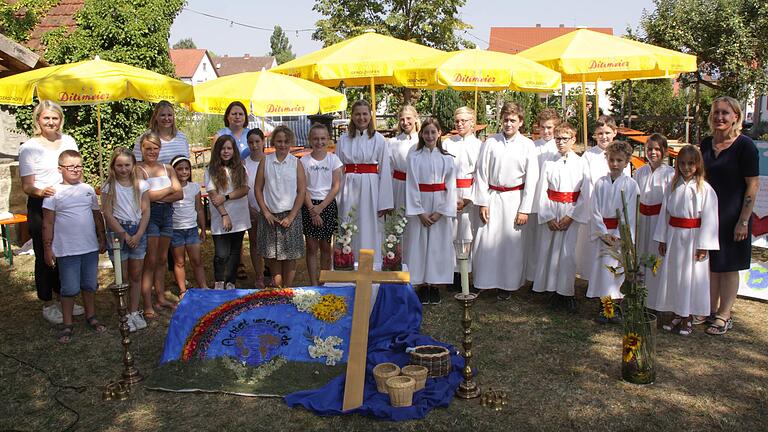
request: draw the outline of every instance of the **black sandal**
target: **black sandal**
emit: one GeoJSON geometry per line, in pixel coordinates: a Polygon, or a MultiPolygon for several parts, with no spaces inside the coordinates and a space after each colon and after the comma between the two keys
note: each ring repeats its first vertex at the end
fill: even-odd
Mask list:
{"type": "Polygon", "coordinates": [[[733,328],[733,322],[732,318],[725,319],[725,318],[719,315],[716,315],[713,321],[709,325],[705,332],[709,335],[723,335],[729,330],[733,328]],[[719,321],[724,323],[721,325],[717,325],[718,320],[719,321]]]}
{"type": "Polygon", "coordinates": [[[102,333],[106,331],[106,326],[105,326],[98,321],[95,315],[90,317],[86,318],[86,322],[89,327],[95,332],[98,333],[102,333]]]}
{"type": "Polygon", "coordinates": [[[73,325],[69,324],[70,325],[63,325],[59,332],[58,331],[57,337],[58,341],[63,344],[67,344],[70,343],[72,338],[74,334],[73,325]]]}

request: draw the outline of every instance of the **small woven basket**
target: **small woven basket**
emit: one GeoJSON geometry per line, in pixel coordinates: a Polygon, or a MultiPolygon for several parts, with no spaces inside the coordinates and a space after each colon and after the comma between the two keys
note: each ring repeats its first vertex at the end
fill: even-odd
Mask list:
{"type": "Polygon", "coordinates": [[[393,363],[380,363],[374,367],[373,372],[377,387],[377,390],[381,393],[388,393],[387,385],[387,381],[389,378],[398,376],[400,373],[400,367],[393,363]]]}
{"type": "Polygon", "coordinates": [[[411,359],[411,364],[423,366],[428,369],[430,377],[438,377],[447,376],[451,369],[451,364],[450,353],[447,348],[441,346],[429,345],[415,347],[410,353],[411,359]]]}
{"type": "Polygon", "coordinates": [[[414,392],[418,391],[424,388],[427,376],[429,372],[427,368],[423,366],[417,365],[406,365],[401,370],[402,375],[412,377],[415,381],[414,392]]]}
{"type": "Polygon", "coordinates": [[[406,376],[398,376],[389,378],[386,382],[390,399],[390,404],[394,407],[407,407],[412,405],[415,381],[413,378],[406,376]]]}

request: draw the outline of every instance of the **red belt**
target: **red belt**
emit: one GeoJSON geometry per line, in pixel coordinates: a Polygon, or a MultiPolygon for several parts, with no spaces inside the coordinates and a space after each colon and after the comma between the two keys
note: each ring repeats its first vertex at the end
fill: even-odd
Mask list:
{"type": "Polygon", "coordinates": [[[651,216],[660,214],[661,208],[661,203],[653,205],[648,205],[641,203],[640,202],[639,209],[640,213],[646,216],[651,216]]]}
{"type": "Polygon", "coordinates": [[[521,184],[517,186],[512,187],[508,187],[492,185],[489,184],[489,189],[496,191],[503,192],[522,190],[524,189],[524,184],[521,184]]]}
{"type": "Polygon", "coordinates": [[[618,218],[603,218],[603,222],[605,225],[607,229],[614,229],[618,228],[619,221],[618,218]]]}
{"type": "Polygon", "coordinates": [[[580,191],[572,192],[561,192],[549,189],[547,191],[548,198],[552,201],[564,203],[575,203],[580,195],[580,191]]]}
{"type": "Polygon", "coordinates": [[[699,228],[701,225],[701,218],[679,218],[670,216],[669,221],[669,225],[674,227],[681,228],[688,228],[686,229],[699,228]]]}
{"type": "Polygon", "coordinates": [[[468,188],[472,186],[474,178],[456,179],[456,180],[456,187],[459,188],[468,188]]]}
{"type": "Polygon", "coordinates": [[[438,183],[434,184],[419,184],[419,190],[422,192],[434,192],[445,191],[446,187],[445,183],[438,183]]]}
{"type": "Polygon", "coordinates": [[[378,174],[378,164],[346,164],[344,167],[345,173],[366,174],[378,174]]]}
{"type": "Polygon", "coordinates": [[[406,179],[406,172],[395,170],[393,172],[393,178],[398,180],[405,181],[406,179]]]}

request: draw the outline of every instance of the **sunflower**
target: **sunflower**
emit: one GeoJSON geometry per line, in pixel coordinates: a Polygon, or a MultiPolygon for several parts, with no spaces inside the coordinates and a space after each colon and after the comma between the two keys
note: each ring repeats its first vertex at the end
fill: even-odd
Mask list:
{"type": "Polygon", "coordinates": [[[601,298],[602,311],[602,315],[607,319],[611,319],[615,317],[615,311],[614,304],[610,296],[606,296],[601,298]]]}
{"type": "Polygon", "coordinates": [[[652,266],[652,272],[655,276],[657,274],[660,267],[663,261],[662,257],[657,257],[652,266]]]}
{"type": "Polygon", "coordinates": [[[631,361],[634,356],[634,351],[630,349],[625,346],[623,350],[623,362],[627,363],[631,361]]]}
{"type": "Polygon", "coordinates": [[[637,351],[642,344],[642,338],[638,334],[633,332],[630,332],[623,336],[623,345],[625,349],[629,349],[633,351],[637,351]]]}

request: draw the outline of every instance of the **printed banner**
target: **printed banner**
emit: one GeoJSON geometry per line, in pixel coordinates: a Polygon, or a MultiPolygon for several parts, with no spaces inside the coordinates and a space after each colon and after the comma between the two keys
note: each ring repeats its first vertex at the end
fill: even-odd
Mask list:
{"type": "Polygon", "coordinates": [[[754,246],[763,247],[768,247],[768,208],[768,142],[764,141],[755,141],[759,156],[759,188],[752,216],[752,242],[754,246]]]}
{"type": "Polygon", "coordinates": [[[739,286],[738,295],[746,297],[759,299],[768,301],[768,264],[760,261],[753,261],[749,269],[740,271],[739,274],[739,286]]]}

